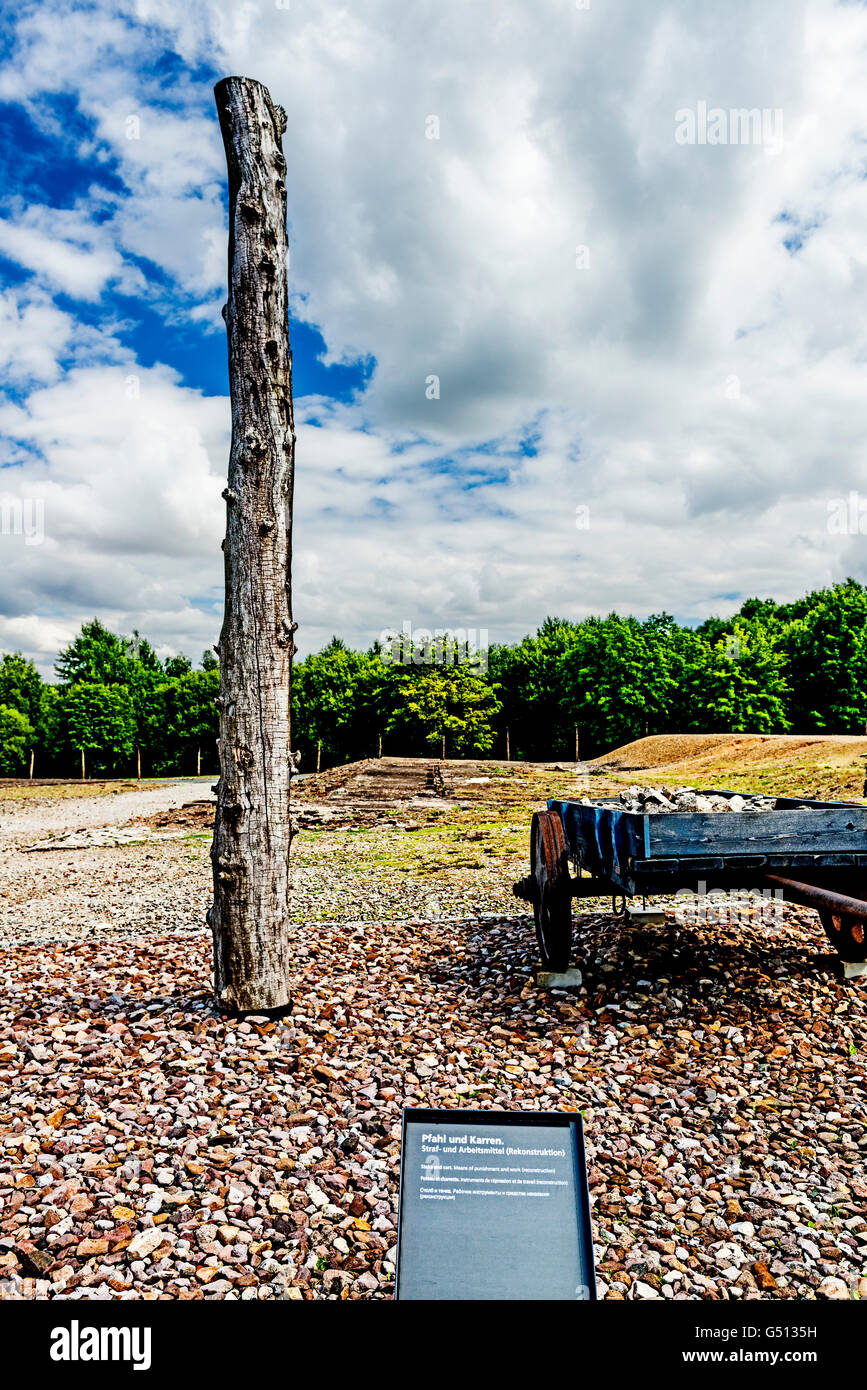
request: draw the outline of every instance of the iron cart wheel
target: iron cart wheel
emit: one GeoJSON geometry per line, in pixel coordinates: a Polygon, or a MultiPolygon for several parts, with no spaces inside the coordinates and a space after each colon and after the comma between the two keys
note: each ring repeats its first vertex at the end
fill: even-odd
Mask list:
{"type": "Polygon", "coordinates": [[[867,921],[858,921],[853,918],[839,916],[825,910],[820,910],[819,914],[821,922],[827,936],[845,963],[859,963],[867,960],[867,946],[865,946],[865,934],[867,934],[867,921]]]}
{"type": "Polygon", "coordinates": [[[545,811],[533,814],[531,829],[531,878],[535,881],[534,912],[536,932],[543,965],[546,970],[558,972],[568,970],[571,953],[572,934],[571,887],[567,863],[567,848],[561,818],[553,812],[545,811]]]}

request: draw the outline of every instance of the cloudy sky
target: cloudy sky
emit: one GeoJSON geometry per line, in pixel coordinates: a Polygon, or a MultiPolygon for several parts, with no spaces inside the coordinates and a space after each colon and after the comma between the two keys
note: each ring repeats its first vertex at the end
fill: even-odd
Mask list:
{"type": "Polygon", "coordinates": [[[225,166],[211,86],[231,72],[261,79],[285,110],[297,444],[295,599],[302,652],[316,649],[335,631],[360,646],[408,619],[414,626],[487,628],[491,640],[516,640],[547,616],[664,609],[687,621],[729,611],[751,593],[786,599],[850,573],[867,580],[863,537],[829,526],[829,504],[862,488],[867,430],[867,7],[818,0],[354,0],[133,0],[24,3],[6,9],[0,82],[2,201],[0,649],[22,649],[49,672],[57,649],[90,615],[196,657],[217,637],[222,611],[220,546],[229,421],[222,307],[226,276],[225,166]]]}

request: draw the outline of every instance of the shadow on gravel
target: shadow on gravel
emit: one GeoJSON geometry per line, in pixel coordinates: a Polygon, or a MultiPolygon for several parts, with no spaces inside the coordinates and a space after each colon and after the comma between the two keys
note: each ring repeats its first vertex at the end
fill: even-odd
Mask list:
{"type": "MultiPolygon", "coordinates": [[[[787,942],[785,928],[773,937],[751,925],[697,930],[674,923],[654,927],[626,926],[612,915],[584,915],[574,932],[573,963],[583,975],[581,990],[535,995],[541,1001],[552,998],[592,1007],[592,997],[602,989],[608,1003],[631,999],[662,983],[687,1009],[691,1001],[704,1006],[709,999],[735,1002],[746,1014],[774,1007],[774,994],[787,994],[798,980],[814,985],[840,979],[840,963],[836,953],[819,949],[826,941],[820,927],[800,921],[792,926],[792,934],[815,937],[815,941],[787,942]]],[[[429,960],[430,977],[439,985],[452,984],[484,994],[494,986],[518,993],[531,985],[539,963],[532,918],[522,916],[489,924],[473,919],[453,923],[455,952],[429,960]]]]}

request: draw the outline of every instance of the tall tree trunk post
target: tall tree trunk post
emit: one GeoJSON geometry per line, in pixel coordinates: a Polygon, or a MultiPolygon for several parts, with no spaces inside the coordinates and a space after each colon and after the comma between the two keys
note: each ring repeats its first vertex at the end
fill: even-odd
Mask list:
{"type": "Polygon", "coordinates": [[[197,745],[197,777],[201,777],[201,745],[197,745]]]}
{"type": "Polygon", "coordinates": [[[29,778],[32,779],[34,775],[35,754],[35,750],[31,748],[30,752],[29,769],[29,778]]]}
{"type": "Polygon", "coordinates": [[[580,761],[580,740],[579,727],[575,725],[574,734],[574,745],[575,749],[574,758],[576,763],[580,761]]]}
{"type": "Polygon", "coordinates": [[[317,775],[320,771],[321,761],[321,740],[317,740],[316,763],[316,768],[315,768],[317,775]]]}
{"type": "Polygon", "coordinates": [[[141,752],[140,747],[137,746],[136,751],[137,773],[137,780],[141,780],[141,752]]]}
{"type": "Polygon", "coordinates": [[[287,119],[263,85],[250,79],[229,77],[216,84],[215,95],[228,167],[229,199],[229,292],[224,314],[227,328],[232,415],[232,435],[227,488],[227,534],[223,543],[225,566],[225,614],[220,640],[219,750],[220,764],[213,846],[214,905],[208,917],[214,936],[215,991],[220,1008],[230,1013],[279,1011],[287,1006],[290,951],[288,918],[290,826],[289,804],[291,659],[294,652],[290,581],[294,433],[288,329],[285,164],[280,143],[287,119]]]}
{"type": "Polygon", "coordinates": [[[510,760],[510,733],[509,728],[506,728],[505,740],[506,748],[506,761],[509,762],[510,760]]]}
{"type": "Polygon", "coordinates": [[[85,753],[83,746],[80,750],[81,760],[81,779],[86,780],[85,753]]]}

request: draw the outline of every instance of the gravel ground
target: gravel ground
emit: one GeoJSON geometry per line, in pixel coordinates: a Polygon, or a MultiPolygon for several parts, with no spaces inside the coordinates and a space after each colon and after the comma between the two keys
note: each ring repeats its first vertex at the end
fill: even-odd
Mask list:
{"type": "Polygon", "coordinates": [[[626,928],[604,911],[582,916],[582,989],[543,993],[531,984],[535,956],[531,919],[507,901],[517,855],[437,874],[395,876],[402,836],[387,829],[365,832],[367,852],[351,874],[361,841],[349,831],[313,831],[296,841],[294,1012],[285,1020],[235,1023],[215,1017],[207,991],[210,943],[202,918],[210,896],[208,848],[202,837],[104,849],[23,854],[12,837],[1,855],[5,895],[0,902],[0,1291],[7,1297],[100,1298],[389,1298],[393,1280],[401,1106],[407,1105],[581,1110],[585,1118],[600,1294],[612,1299],[807,1299],[867,1295],[867,1221],[864,984],[843,984],[814,914],[786,908],[780,921],[626,928]]]}

